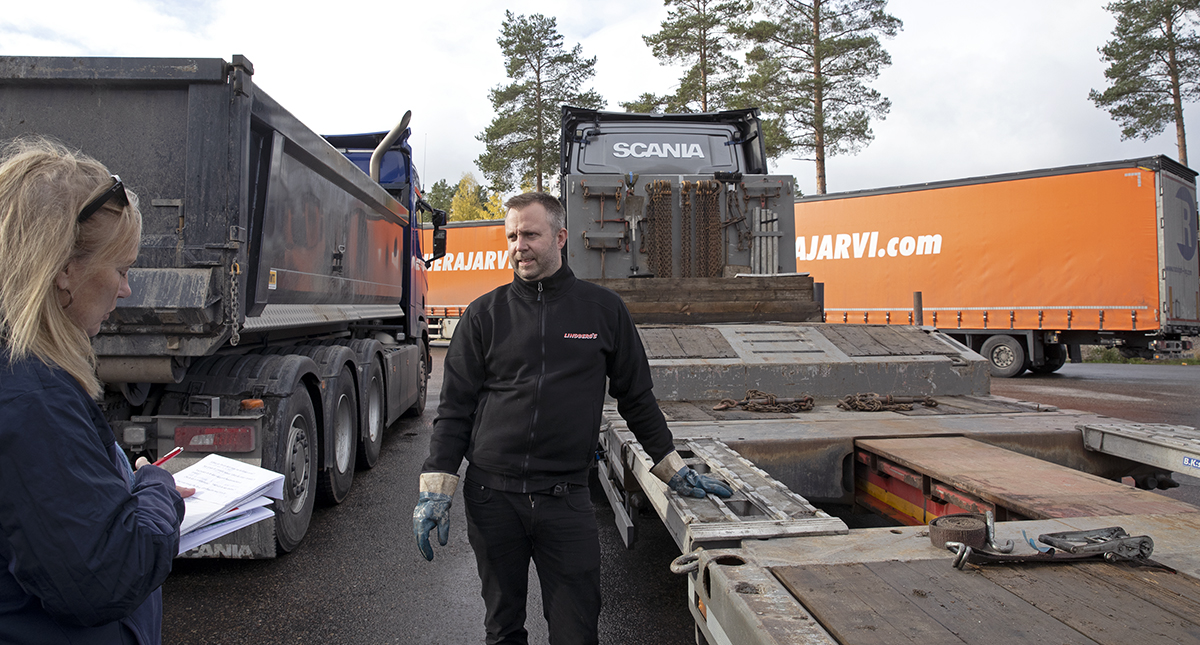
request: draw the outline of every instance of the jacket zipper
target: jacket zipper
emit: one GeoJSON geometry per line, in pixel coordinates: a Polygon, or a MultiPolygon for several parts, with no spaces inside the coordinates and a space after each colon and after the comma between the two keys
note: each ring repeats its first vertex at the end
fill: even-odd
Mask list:
{"type": "MultiPolygon", "coordinates": [[[[545,373],[546,351],[545,347],[546,319],[546,304],[543,298],[543,285],[539,280],[537,300],[539,304],[539,324],[541,363],[535,386],[534,409],[529,430],[528,442],[522,470],[523,475],[528,475],[530,458],[535,439],[535,429],[537,424],[541,387],[545,373]]],[[[528,492],[525,488],[527,484],[523,477],[522,492],[528,492]]]]}

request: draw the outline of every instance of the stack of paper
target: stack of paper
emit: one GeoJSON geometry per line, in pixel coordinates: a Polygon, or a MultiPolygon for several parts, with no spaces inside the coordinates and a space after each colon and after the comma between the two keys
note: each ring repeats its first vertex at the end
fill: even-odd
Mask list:
{"type": "Polygon", "coordinates": [[[273,513],[268,507],[271,498],[282,499],[284,475],[218,455],[212,454],[174,475],[176,485],[196,489],[195,495],[185,498],[185,515],[181,526],[179,554],[248,525],[273,517],[273,513]]]}

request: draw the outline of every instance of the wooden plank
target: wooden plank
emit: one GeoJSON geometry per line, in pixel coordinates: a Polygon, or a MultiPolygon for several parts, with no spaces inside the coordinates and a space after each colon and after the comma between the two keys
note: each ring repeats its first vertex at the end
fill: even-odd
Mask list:
{"type": "Polygon", "coordinates": [[[770,570],[841,645],[961,645],[962,640],[939,626],[925,619],[924,614],[915,607],[908,596],[892,592],[880,593],[887,586],[864,563],[841,565],[819,565],[774,567],[770,570]]]}
{"type": "Polygon", "coordinates": [[[1120,515],[1142,515],[1198,512],[1196,507],[1152,492],[1139,490],[1129,486],[963,437],[928,437],[922,438],[857,440],[857,445],[885,458],[970,494],[1034,519],[1120,515]]]}
{"type": "Polygon", "coordinates": [[[685,356],[685,352],[678,342],[671,328],[659,328],[650,327],[646,328],[639,328],[638,332],[649,359],[681,358],[685,356]]]}
{"type": "Polygon", "coordinates": [[[1099,643],[1115,645],[1127,645],[1131,643],[1200,643],[1200,626],[1195,622],[1197,614],[1183,616],[1164,608],[1144,597],[1149,590],[1145,582],[1135,583],[1124,589],[1111,583],[1113,579],[1122,578],[1124,572],[1118,567],[1105,563],[1079,563],[1048,566],[986,566],[980,568],[980,574],[1049,615],[1099,643]],[[1099,565],[1081,567],[1076,564],[1099,565]]]}
{"type": "Polygon", "coordinates": [[[1193,623],[1200,619],[1200,581],[1190,575],[1182,575],[1167,569],[1148,566],[1140,566],[1130,563],[1079,563],[1081,571],[1100,578],[1122,591],[1144,599],[1167,611],[1193,623]]]}
{"type": "Polygon", "coordinates": [[[903,335],[895,330],[885,326],[864,325],[863,329],[866,334],[886,348],[891,355],[902,356],[917,356],[922,355],[922,349],[903,335]]]}
{"type": "Polygon", "coordinates": [[[889,350],[884,346],[869,336],[861,326],[843,325],[833,325],[834,329],[845,342],[845,346],[838,344],[839,348],[849,356],[885,356],[889,354],[889,350]]]}
{"type": "Polygon", "coordinates": [[[723,306],[694,306],[690,303],[679,305],[663,303],[656,305],[647,302],[642,305],[628,304],[627,308],[636,324],[682,324],[780,322],[819,322],[821,314],[818,304],[788,305],[781,303],[753,303],[738,305],[734,303],[718,303],[723,306]]]}
{"type": "Polygon", "coordinates": [[[807,276],[769,276],[765,277],[719,278],[615,278],[590,280],[595,283],[617,291],[635,291],[651,289],[677,292],[690,290],[713,291],[726,290],[732,287],[740,291],[771,290],[812,291],[813,279],[807,276]]]}
{"type": "Polygon", "coordinates": [[[673,328],[673,333],[679,344],[690,358],[735,358],[737,354],[719,330],[709,327],[673,328]]]}
{"type": "Polygon", "coordinates": [[[703,291],[691,290],[646,290],[628,291],[614,290],[627,304],[644,303],[652,303],[663,301],[675,303],[694,302],[779,302],[793,305],[813,302],[811,298],[804,297],[796,292],[775,290],[743,292],[727,288],[722,290],[703,291]]]}
{"type": "Polygon", "coordinates": [[[1093,644],[1097,642],[973,571],[960,571],[950,566],[950,560],[933,560],[874,562],[865,565],[896,593],[906,595],[925,617],[937,623],[969,644],[992,645],[999,643],[1018,643],[1093,644]]]}

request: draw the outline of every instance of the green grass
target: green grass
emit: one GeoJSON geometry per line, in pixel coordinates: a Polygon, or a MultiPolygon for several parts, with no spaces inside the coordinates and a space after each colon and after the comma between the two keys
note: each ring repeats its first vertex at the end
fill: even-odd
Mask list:
{"type": "Polygon", "coordinates": [[[1195,365],[1200,364],[1200,358],[1145,359],[1141,358],[1124,358],[1116,348],[1097,348],[1084,353],[1084,362],[1099,363],[1140,364],[1165,365],[1195,365]]]}

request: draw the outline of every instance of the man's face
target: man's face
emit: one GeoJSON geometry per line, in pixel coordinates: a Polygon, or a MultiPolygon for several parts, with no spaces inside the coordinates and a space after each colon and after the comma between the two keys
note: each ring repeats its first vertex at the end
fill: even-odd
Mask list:
{"type": "Polygon", "coordinates": [[[563,228],[555,234],[552,230],[549,216],[542,204],[534,203],[520,209],[510,209],[505,220],[505,227],[511,263],[516,274],[525,281],[533,282],[552,276],[561,266],[561,251],[567,239],[567,231],[563,228]]]}

